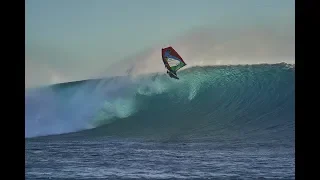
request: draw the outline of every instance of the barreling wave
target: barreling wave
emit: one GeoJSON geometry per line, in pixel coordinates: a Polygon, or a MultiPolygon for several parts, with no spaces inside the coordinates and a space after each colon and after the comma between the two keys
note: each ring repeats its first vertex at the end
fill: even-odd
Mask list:
{"type": "Polygon", "coordinates": [[[107,79],[89,80],[55,85],[26,92],[26,137],[32,137],[52,135],[78,138],[104,136],[131,138],[182,140],[197,139],[208,140],[232,138],[278,140],[288,140],[293,141],[294,135],[294,87],[295,67],[284,63],[278,64],[245,65],[194,67],[177,72],[180,80],[171,79],[167,75],[158,73],[134,78],[124,77],[116,77],[107,79]]]}

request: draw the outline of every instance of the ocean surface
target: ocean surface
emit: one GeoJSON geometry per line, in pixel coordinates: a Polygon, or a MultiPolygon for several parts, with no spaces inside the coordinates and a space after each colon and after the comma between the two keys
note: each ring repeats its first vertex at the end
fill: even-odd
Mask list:
{"type": "Polygon", "coordinates": [[[26,179],[189,179],[295,179],[294,171],[295,167],[295,65],[281,64],[274,64],[192,67],[178,72],[179,80],[169,78],[165,73],[157,73],[135,77],[116,77],[73,82],[26,90],[25,99],[26,151],[25,149],[26,179]]]}

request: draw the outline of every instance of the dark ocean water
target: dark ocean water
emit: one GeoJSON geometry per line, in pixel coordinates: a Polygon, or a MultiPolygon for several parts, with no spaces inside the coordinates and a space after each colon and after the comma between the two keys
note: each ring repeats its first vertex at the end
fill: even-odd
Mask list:
{"type": "Polygon", "coordinates": [[[295,92],[295,70],[293,66],[286,64],[266,65],[227,66],[215,67],[196,67],[177,72],[180,80],[171,79],[160,73],[132,79],[124,77],[84,81],[57,85],[26,91],[26,179],[186,179],[295,179],[294,149],[295,119],[294,108],[295,92]]]}

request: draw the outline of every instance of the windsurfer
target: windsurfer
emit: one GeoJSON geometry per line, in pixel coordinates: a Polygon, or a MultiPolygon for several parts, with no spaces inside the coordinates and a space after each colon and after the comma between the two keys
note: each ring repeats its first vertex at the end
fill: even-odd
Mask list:
{"type": "Polygon", "coordinates": [[[175,72],[167,71],[167,73],[171,78],[175,78],[175,76],[173,74],[177,75],[176,74],[175,72]]]}

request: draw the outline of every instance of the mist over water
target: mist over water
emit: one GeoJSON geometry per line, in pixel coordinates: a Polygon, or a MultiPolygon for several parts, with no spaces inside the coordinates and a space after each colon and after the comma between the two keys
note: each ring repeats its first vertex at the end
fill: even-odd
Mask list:
{"type": "MultiPolygon", "coordinates": [[[[120,75],[123,76],[127,75],[134,76],[164,71],[164,67],[161,58],[161,48],[168,46],[172,46],[181,56],[187,64],[186,69],[194,66],[217,65],[259,64],[263,63],[267,63],[271,64],[285,62],[285,63],[294,64],[295,40],[294,22],[290,18],[286,23],[271,25],[260,25],[248,24],[240,26],[202,26],[193,28],[186,32],[182,32],[178,35],[173,35],[170,39],[147,46],[134,54],[125,55],[125,52],[115,59],[110,59],[107,55],[98,59],[90,58],[84,62],[76,62],[76,65],[69,62],[67,57],[65,61],[61,59],[57,62],[66,62],[65,64],[55,65],[47,63],[45,55],[41,56],[41,60],[37,61],[26,55],[26,88],[52,84],[86,79],[111,77],[120,75]]],[[[49,62],[56,62],[55,59],[49,62]]]]}
{"type": "Polygon", "coordinates": [[[194,67],[177,72],[180,80],[171,79],[164,74],[155,74],[133,78],[123,77],[93,80],[56,85],[28,92],[26,96],[26,137],[61,134],[79,131],[80,136],[108,136],[152,138],[164,139],[173,137],[186,139],[191,138],[209,138],[221,136],[239,136],[238,132],[246,137],[258,137],[257,132],[262,136],[279,129],[279,133],[275,133],[271,136],[280,136],[293,138],[294,118],[294,66],[287,64],[279,64],[271,65],[265,64],[263,65],[248,65],[209,67],[194,67]]]}
{"type": "Polygon", "coordinates": [[[27,179],[189,179],[295,179],[294,169],[295,165],[295,43],[294,0],[272,1],[209,1],[205,3],[158,2],[129,3],[120,1],[75,2],[45,1],[34,1],[30,0],[26,3],[25,110],[25,175],[27,179]],[[161,48],[172,46],[188,64],[176,73],[180,80],[172,79],[167,75],[161,57],[161,48]]]}
{"type": "Polygon", "coordinates": [[[195,28],[184,34],[169,41],[165,44],[157,45],[142,52],[138,53],[134,56],[130,56],[124,60],[114,63],[113,65],[106,69],[104,73],[110,75],[114,74],[119,75],[128,75],[135,76],[141,74],[145,74],[157,72],[163,72],[163,64],[161,60],[161,48],[168,46],[172,46],[181,56],[187,64],[186,69],[195,66],[208,66],[255,64],[269,64],[282,63],[295,64],[295,33],[291,26],[294,27],[294,23],[289,23],[270,28],[272,27],[267,28],[263,26],[250,26],[233,29],[229,27],[220,28],[212,27],[203,27],[195,28]]]}

